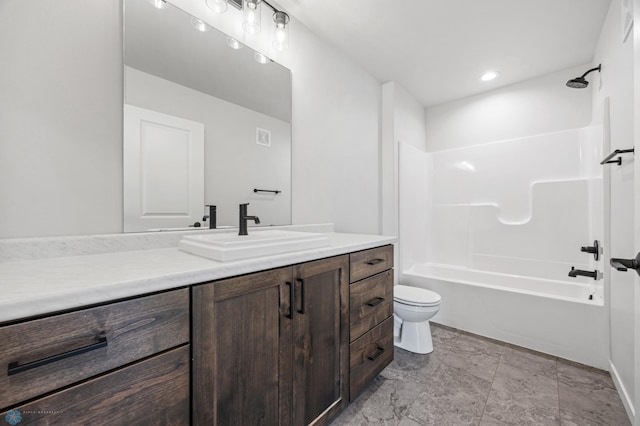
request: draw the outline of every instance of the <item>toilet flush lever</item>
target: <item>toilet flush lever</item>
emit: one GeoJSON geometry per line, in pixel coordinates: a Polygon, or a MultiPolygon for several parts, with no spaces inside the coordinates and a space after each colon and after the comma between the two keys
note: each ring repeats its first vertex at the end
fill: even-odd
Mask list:
{"type": "Polygon", "coordinates": [[[635,259],[631,259],[611,258],[610,261],[610,265],[620,272],[625,272],[629,269],[634,269],[640,276],[640,253],[638,253],[635,259]]]}

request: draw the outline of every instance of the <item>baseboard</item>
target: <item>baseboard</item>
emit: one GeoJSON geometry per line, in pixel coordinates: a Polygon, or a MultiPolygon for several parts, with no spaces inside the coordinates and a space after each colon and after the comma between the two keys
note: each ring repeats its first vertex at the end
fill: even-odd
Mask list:
{"type": "Polygon", "coordinates": [[[609,359],[609,369],[612,379],[621,399],[628,416],[630,420],[631,424],[635,424],[635,411],[633,403],[613,363],[609,359]]]}

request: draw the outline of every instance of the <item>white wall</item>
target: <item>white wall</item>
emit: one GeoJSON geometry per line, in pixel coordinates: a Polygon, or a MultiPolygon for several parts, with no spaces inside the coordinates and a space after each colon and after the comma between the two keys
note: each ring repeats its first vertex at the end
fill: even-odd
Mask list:
{"type": "Polygon", "coordinates": [[[122,66],[121,10],[118,1],[59,0],[54,2],[33,0],[1,0],[0,6],[0,165],[0,238],[122,232],[122,66]]]}
{"type": "MultiPolygon", "coordinates": [[[[203,123],[205,128],[205,204],[217,205],[217,225],[238,226],[238,203],[251,202],[249,212],[259,214],[262,225],[281,225],[291,223],[291,138],[290,123],[254,111],[132,68],[125,67],[126,100],[128,104],[203,123]],[[271,134],[271,148],[256,144],[256,127],[269,130],[271,134]],[[281,190],[281,194],[253,194],[253,188],[281,190]]],[[[209,210],[202,206],[203,215],[209,210]]]]}
{"type": "MultiPolygon", "coordinates": [[[[594,76],[593,109],[593,123],[603,123],[605,130],[605,141],[609,141],[609,150],[630,148],[634,146],[633,131],[634,122],[633,103],[633,46],[631,41],[622,44],[621,13],[621,0],[613,0],[603,27],[594,59],[594,64],[602,63],[602,74],[594,76]],[[609,112],[605,107],[608,98],[609,112]],[[610,117],[609,123],[604,119],[610,117]]],[[[611,371],[628,413],[632,412],[632,403],[634,396],[634,308],[634,277],[632,273],[623,273],[605,267],[605,282],[609,283],[611,347],[611,371]]],[[[634,213],[634,182],[634,158],[626,155],[622,166],[608,166],[604,169],[605,187],[605,217],[609,218],[608,230],[609,241],[604,241],[605,259],[616,257],[629,258],[635,256],[633,241],[634,213]]]]}
{"type": "MultiPolygon", "coordinates": [[[[394,282],[398,282],[399,273],[402,269],[402,263],[408,258],[403,254],[413,250],[414,246],[403,248],[403,236],[400,225],[400,208],[413,209],[423,206],[419,203],[407,202],[401,205],[400,196],[403,190],[405,194],[414,193],[406,186],[407,182],[400,183],[399,161],[400,157],[400,145],[415,149],[419,152],[424,152],[426,139],[426,128],[424,108],[416,99],[401,86],[394,82],[387,82],[382,87],[382,107],[381,126],[382,136],[380,144],[380,188],[381,192],[380,205],[380,230],[382,234],[395,236],[399,237],[400,250],[394,250],[394,263],[395,267],[394,282]]],[[[425,196],[421,193],[420,200],[425,196]]]]}
{"type": "Polygon", "coordinates": [[[386,235],[393,235],[398,236],[398,143],[403,142],[424,152],[426,139],[426,126],[423,106],[401,86],[394,82],[387,82],[382,87],[382,113],[381,122],[382,128],[381,151],[381,183],[381,232],[386,235]]]}
{"type": "MultiPolygon", "coordinates": [[[[0,93],[0,182],[12,182],[0,189],[0,238],[26,236],[69,235],[122,232],[122,49],[120,4],[115,1],[60,0],[55,2],[31,0],[1,0],[0,7],[0,93]]],[[[278,55],[271,48],[271,13],[263,6],[263,29],[260,35],[250,38],[241,31],[239,13],[231,6],[225,15],[215,16],[201,1],[173,0],[174,4],[232,34],[248,45],[259,49],[292,70],[293,97],[292,206],[292,223],[335,222],[335,230],[376,234],[379,228],[379,125],[380,85],[372,76],[335,48],[324,42],[296,21],[292,19],[290,50],[278,55]]]]}
{"type": "Polygon", "coordinates": [[[580,75],[590,68],[590,64],[585,64],[466,98],[429,108],[426,112],[427,129],[426,148],[430,152],[496,141],[577,128],[586,127],[591,122],[591,89],[571,89],[565,86],[566,81],[580,75]]]}

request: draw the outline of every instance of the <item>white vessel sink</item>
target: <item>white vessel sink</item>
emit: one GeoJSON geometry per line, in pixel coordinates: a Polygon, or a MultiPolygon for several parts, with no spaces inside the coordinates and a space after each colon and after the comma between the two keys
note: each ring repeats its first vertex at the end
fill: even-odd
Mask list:
{"type": "Polygon", "coordinates": [[[329,237],[325,234],[277,230],[253,231],[250,235],[240,236],[234,233],[229,233],[194,235],[185,235],[179,243],[179,248],[186,252],[219,261],[229,261],[264,256],[329,246],[329,237]]]}

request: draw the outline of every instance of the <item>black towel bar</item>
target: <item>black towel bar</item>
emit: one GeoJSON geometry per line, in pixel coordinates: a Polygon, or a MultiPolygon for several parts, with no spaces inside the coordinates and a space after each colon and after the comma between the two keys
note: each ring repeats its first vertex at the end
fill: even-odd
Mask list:
{"type": "Polygon", "coordinates": [[[253,191],[255,193],[262,192],[278,194],[282,192],[283,191],[277,190],[270,190],[258,189],[254,188],[253,191]]]}
{"type": "Polygon", "coordinates": [[[622,163],[621,157],[616,158],[618,159],[612,160],[613,156],[614,157],[621,154],[630,153],[634,153],[634,148],[629,149],[615,150],[599,163],[602,165],[607,164],[617,163],[615,164],[621,165],[622,163]]]}

